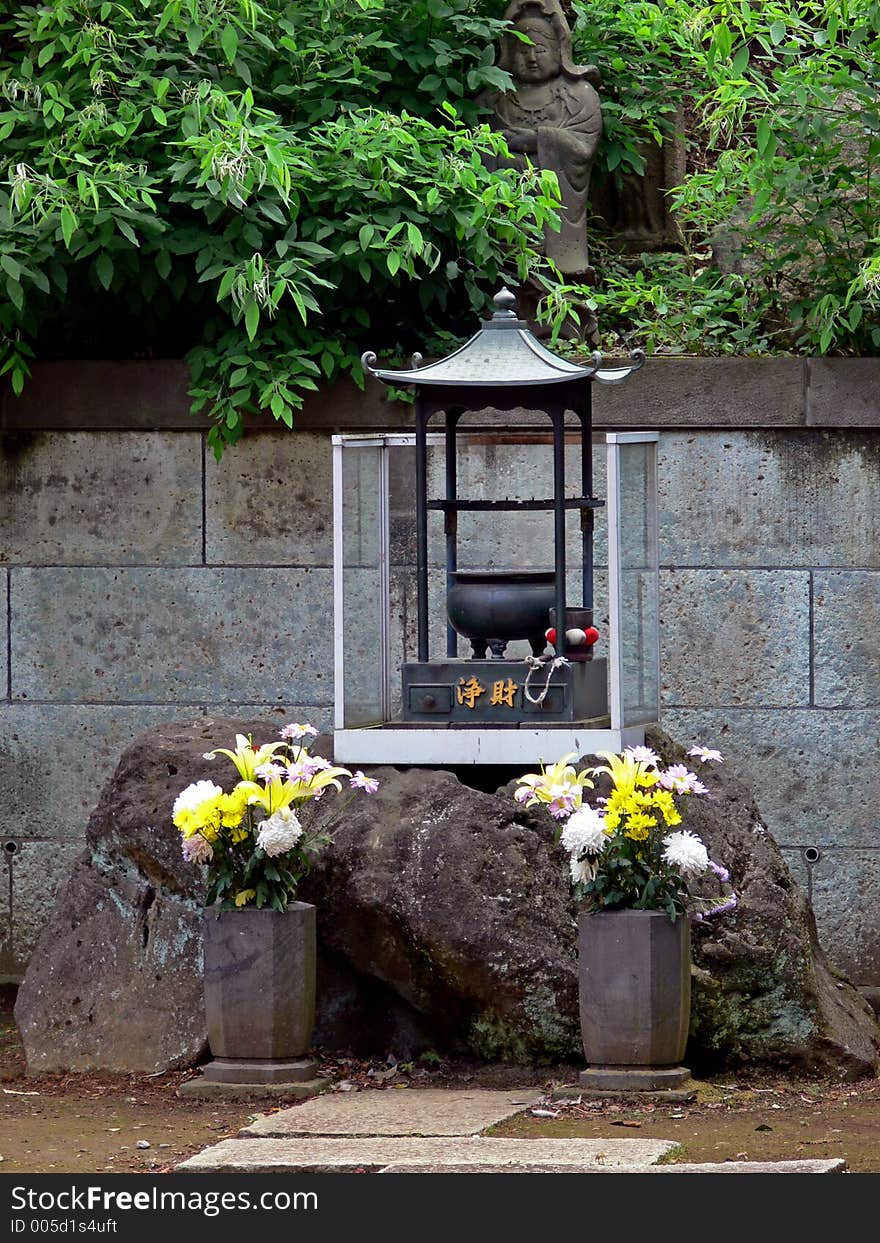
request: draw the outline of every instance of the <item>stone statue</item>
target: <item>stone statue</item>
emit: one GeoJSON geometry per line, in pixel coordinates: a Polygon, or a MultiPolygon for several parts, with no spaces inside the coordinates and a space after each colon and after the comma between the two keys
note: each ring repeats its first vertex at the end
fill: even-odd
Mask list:
{"type": "Polygon", "coordinates": [[[542,168],[556,171],[562,198],[561,231],[545,230],[544,253],[556,264],[563,276],[574,282],[586,280],[592,275],[588,257],[586,215],[591,169],[602,133],[602,118],[599,97],[593,84],[599,81],[596,67],[573,64],[571,34],[558,0],[513,0],[505,13],[515,30],[531,41],[526,43],[511,32],[504,36],[498,64],[513,76],[515,92],[487,92],[480,100],[495,112],[490,124],[504,133],[517,165],[524,166],[524,156],[542,168]]]}

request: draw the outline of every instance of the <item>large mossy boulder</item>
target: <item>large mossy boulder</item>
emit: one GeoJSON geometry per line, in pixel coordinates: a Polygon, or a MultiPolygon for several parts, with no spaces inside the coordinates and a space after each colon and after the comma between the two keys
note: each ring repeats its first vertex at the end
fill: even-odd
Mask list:
{"type": "MultiPolygon", "coordinates": [[[[378,795],[328,796],[313,811],[334,836],[300,894],[319,908],[319,1001],[315,1043],[326,1048],[409,1056],[428,1048],[508,1061],[549,1063],[581,1060],[577,1013],[576,912],[565,883],[564,862],[547,815],[515,805],[509,787],[492,793],[476,790],[442,770],[380,768],[378,795]]],[[[125,752],[88,825],[87,842],[35,951],[15,1011],[32,1071],[71,1069],[150,1071],[193,1064],[206,1049],[201,983],[201,869],[183,862],[169,813],[181,786],[204,777],[227,782],[233,771],[202,754],[243,731],[261,742],[277,735],[278,722],[202,720],[151,730],[125,752]]],[[[704,838],[713,857],[729,866],[740,901],[736,913],[696,927],[693,1029],[687,1059],[696,1069],[749,1065],[849,1076],[875,1072],[878,1046],[875,1017],[850,984],[836,974],[821,952],[805,896],[794,884],[749,792],[724,765],[711,771],[712,797],[691,802],[688,825],[704,838]]],[[[650,741],[671,763],[684,753],[659,732],[650,741]]],[[[316,749],[329,755],[329,739],[320,739],[316,749]]]]}

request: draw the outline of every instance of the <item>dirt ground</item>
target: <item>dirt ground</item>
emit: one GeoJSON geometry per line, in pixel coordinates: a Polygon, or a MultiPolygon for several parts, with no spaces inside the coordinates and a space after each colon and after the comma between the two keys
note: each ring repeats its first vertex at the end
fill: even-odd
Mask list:
{"type": "MultiPolygon", "coordinates": [[[[177,1087],[195,1072],[173,1072],[150,1077],[77,1074],[29,1078],[12,1015],[12,992],[6,989],[0,997],[0,1173],[167,1172],[188,1156],[235,1133],[255,1116],[296,1102],[203,1102],[176,1098],[177,1087]]],[[[740,1076],[701,1082],[696,1101],[686,1104],[578,1100],[549,1103],[497,1126],[491,1133],[513,1137],[621,1137],[627,1135],[677,1140],[681,1147],[674,1160],[709,1161],[844,1157],[853,1172],[880,1172],[880,1079],[847,1084],[740,1076]]],[[[418,1064],[370,1063],[339,1058],[323,1063],[322,1072],[356,1090],[361,1087],[514,1086],[529,1083],[551,1088],[576,1081],[576,1067],[525,1069],[427,1060],[418,1064]]]]}

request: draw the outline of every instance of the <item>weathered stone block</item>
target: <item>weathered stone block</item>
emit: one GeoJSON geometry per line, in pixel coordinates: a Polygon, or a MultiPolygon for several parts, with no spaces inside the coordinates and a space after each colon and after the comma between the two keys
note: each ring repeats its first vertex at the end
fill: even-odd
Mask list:
{"type": "MultiPolygon", "coordinates": [[[[331,705],[306,705],[298,704],[294,707],[259,704],[226,703],[206,704],[205,713],[207,717],[259,717],[277,726],[277,732],[292,721],[311,724],[322,732],[331,732],[333,727],[333,710],[331,705]]],[[[267,728],[265,735],[259,740],[265,742],[275,737],[271,728],[267,728]]]]}
{"type": "Polygon", "coordinates": [[[0,460],[0,490],[5,500],[0,512],[0,561],[30,564],[188,564],[201,559],[201,519],[202,489],[201,438],[198,433],[51,433],[6,440],[0,460]]]}
{"type": "Polygon", "coordinates": [[[879,573],[826,570],[815,574],[814,581],[814,636],[815,700],[820,706],[853,707],[880,706],[880,582],[879,573]]]}
{"type": "Polygon", "coordinates": [[[880,457],[871,434],[817,432],[811,435],[778,431],[670,432],[662,434],[659,449],[661,562],[676,566],[880,566],[880,457]]]}
{"type": "Polygon", "coordinates": [[[792,706],[809,703],[809,574],[797,571],[725,570],[665,570],[661,572],[660,628],[664,703],[673,706],[752,705],[792,706]]]}
{"type": "MultiPolygon", "coordinates": [[[[104,782],[111,776],[121,750],[146,730],[166,721],[197,718],[201,709],[187,705],[149,706],[60,705],[0,704],[0,801],[4,809],[5,833],[16,840],[43,838],[80,840],[87,820],[104,782]]],[[[52,903],[46,902],[43,918],[47,917],[52,903]]]]}
{"type": "Polygon", "coordinates": [[[329,436],[312,433],[288,433],[260,433],[245,438],[234,452],[225,453],[219,464],[209,453],[206,471],[206,555],[209,563],[304,565],[332,565],[332,510],[331,445],[329,436]]]}
{"type": "MultiPolygon", "coordinates": [[[[9,572],[0,570],[0,653],[8,653],[8,609],[9,587],[9,572]]],[[[8,698],[10,691],[8,666],[4,672],[0,667],[0,700],[8,698]]]]}
{"type": "Polygon", "coordinates": [[[313,702],[331,699],[332,629],[331,571],[323,569],[198,568],[182,569],[20,569],[12,573],[13,698],[70,701],[204,702],[239,698],[246,686],[250,698],[276,703],[301,699],[313,702]]]}
{"type": "MultiPolygon", "coordinates": [[[[821,944],[833,962],[856,984],[876,984],[880,977],[880,927],[876,915],[880,893],[880,849],[839,849],[831,847],[812,867],[812,902],[821,944]]],[[[802,888],[807,889],[807,866],[800,851],[786,850],[782,854],[802,888]]]]}
{"type": "Polygon", "coordinates": [[[795,358],[743,358],[694,358],[654,359],[626,384],[619,386],[595,386],[593,402],[594,424],[598,427],[638,427],[642,428],[695,427],[800,426],[804,421],[802,360],[795,358]]]}
{"type": "Polygon", "coordinates": [[[880,427],[880,359],[873,357],[859,358],[811,358],[807,364],[807,422],[809,426],[824,427],[880,427]]]}
{"type": "Polygon", "coordinates": [[[12,957],[19,974],[23,973],[40,933],[50,914],[59,890],[66,881],[75,860],[83,851],[84,843],[40,840],[22,840],[12,862],[12,957]]]}
{"type": "Polygon", "coordinates": [[[753,789],[765,823],[777,841],[788,847],[809,846],[868,847],[880,843],[880,778],[877,767],[880,727],[876,711],[762,710],[720,708],[703,710],[663,707],[663,726],[683,742],[717,747],[753,789]]]}
{"type": "MultiPolygon", "coordinates": [[[[16,399],[8,389],[0,393],[0,428],[4,431],[118,429],[123,431],[165,429],[190,430],[210,427],[213,421],[203,412],[195,416],[190,413],[192,401],[187,392],[191,382],[190,370],[183,360],[67,360],[37,362],[21,396],[16,399]]],[[[367,384],[363,391],[347,378],[307,396],[302,410],[295,416],[297,428],[322,431],[363,430],[412,425],[412,406],[387,400],[387,389],[379,383],[367,384]]],[[[278,423],[268,411],[249,417],[249,427],[279,429],[278,423]]]]}
{"type": "MultiPolygon", "coordinates": [[[[15,961],[12,949],[11,930],[11,911],[9,901],[7,883],[6,893],[0,906],[0,983],[13,982],[20,978],[21,972],[15,961]]],[[[8,878],[4,872],[0,872],[0,878],[5,883],[8,878]]]]}

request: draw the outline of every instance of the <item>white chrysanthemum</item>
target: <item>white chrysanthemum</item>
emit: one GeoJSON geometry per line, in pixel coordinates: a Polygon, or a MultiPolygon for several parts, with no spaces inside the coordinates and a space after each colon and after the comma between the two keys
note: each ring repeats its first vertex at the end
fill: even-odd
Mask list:
{"type": "Polygon", "coordinates": [[[597,865],[595,861],[589,858],[577,859],[572,857],[570,861],[570,872],[572,884],[587,883],[593,880],[597,870],[597,865]]]}
{"type": "Polygon", "coordinates": [[[204,802],[223,794],[222,788],[209,780],[200,780],[186,787],[176,798],[172,810],[172,819],[182,811],[193,811],[204,802]]]}
{"type": "Polygon", "coordinates": [[[182,840],[182,850],[183,856],[186,861],[200,864],[209,862],[213,857],[213,846],[200,833],[196,833],[191,836],[182,840]]]}
{"type": "Polygon", "coordinates": [[[257,844],[270,857],[281,855],[293,849],[303,834],[303,828],[296,814],[289,808],[280,808],[261,824],[257,836],[257,844]]]}
{"type": "Polygon", "coordinates": [[[709,861],[708,853],[702,841],[694,834],[688,831],[678,831],[664,837],[663,859],[674,867],[684,876],[701,874],[708,869],[709,861]]]}
{"type": "Polygon", "coordinates": [[[565,850],[575,858],[585,854],[595,855],[603,850],[607,841],[605,821],[602,813],[589,806],[584,806],[572,814],[567,821],[561,835],[561,842],[565,850]]]}

